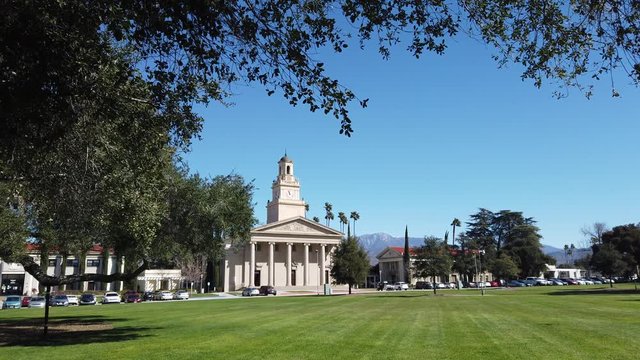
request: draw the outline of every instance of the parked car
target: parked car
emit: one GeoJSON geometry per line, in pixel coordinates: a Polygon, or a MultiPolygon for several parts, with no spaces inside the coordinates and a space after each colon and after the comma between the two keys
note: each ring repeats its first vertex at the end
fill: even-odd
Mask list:
{"type": "Polygon", "coordinates": [[[69,306],[69,304],[68,299],[66,295],[55,295],[51,302],[51,306],[69,306]]]}
{"type": "Polygon", "coordinates": [[[46,300],[45,297],[37,296],[33,297],[31,297],[28,307],[31,308],[44,308],[46,304],[46,300]]]}
{"type": "Polygon", "coordinates": [[[13,308],[17,309],[21,308],[21,300],[20,296],[7,296],[2,305],[2,309],[8,309],[13,308]]]}
{"type": "Polygon", "coordinates": [[[21,307],[25,307],[25,308],[29,306],[30,301],[30,297],[26,296],[24,296],[21,301],[21,307]]]}
{"type": "Polygon", "coordinates": [[[273,295],[277,295],[277,291],[276,290],[273,286],[264,285],[259,288],[259,294],[264,296],[273,295]]]}
{"type": "Polygon", "coordinates": [[[415,285],[415,289],[432,289],[433,287],[431,283],[430,282],[422,281],[417,281],[415,285]]]}
{"type": "Polygon", "coordinates": [[[511,287],[524,287],[528,286],[523,282],[518,280],[512,280],[508,282],[508,286],[511,287]]]}
{"type": "Polygon", "coordinates": [[[154,297],[155,300],[173,300],[173,295],[170,291],[165,291],[157,291],[154,297]]]}
{"type": "Polygon", "coordinates": [[[142,301],[142,300],[139,294],[137,293],[128,293],[130,294],[126,295],[125,302],[128,303],[138,303],[142,301]]]}
{"type": "Polygon", "coordinates": [[[394,289],[399,291],[404,290],[408,290],[409,288],[408,284],[404,282],[398,282],[394,284],[394,289]]]}
{"type": "Polygon", "coordinates": [[[174,295],[174,299],[179,300],[188,300],[189,298],[189,294],[187,290],[177,290],[174,295]]]}
{"type": "Polygon", "coordinates": [[[578,283],[575,279],[569,278],[564,278],[566,279],[561,279],[569,285],[578,285],[578,283]]]}
{"type": "Polygon", "coordinates": [[[94,294],[86,293],[81,295],[79,304],[82,305],[96,305],[96,297],[94,294]]]}
{"type": "Polygon", "coordinates": [[[120,300],[120,295],[116,292],[106,292],[103,297],[102,299],[102,303],[105,304],[116,303],[120,303],[121,299],[120,300]]]}
{"type": "Polygon", "coordinates": [[[154,295],[155,293],[151,291],[146,291],[142,296],[142,300],[145,301],[153,301],[154,299],[154,295]]]}
{"type": "Polygon", "coordinates": [[[549,280],[551,283],[551,285],[562,286],[566,285],[565,284],[564,282],[559,279],[549,279],[549,280]]]}
{"type": "Polygon", "coordinates": [[[584,284],[585,285],[594,285],[594,283],[591,279],[583,278],[578,280],[581,280],[584,284]]]}
{"type": "Polygon", "coordinates": [[[495,280],[494,280],[490,282],[490,286],[493,287],[501,287],[502,285],[501,281],[495,280]]]}
{"type": "Polygon", "coordinates": [[[67,296],[68,304],[70,305],[74,305],[78,306],[79,304],[79,300],[77,295],[65,295],[67,296]]]}
{"type": "Polygon", "coordinates": [[[244,289],[242,293],[242,296],[256,296],[260,295],[259,289],[254,287],[248,287],[244,289]]]}
{"type": "Polygon", "coordinates": [[[593,277],[589,280],[593,281],[594,284],[599,285],[603,284],[602,280],[598,279],[600,278],[593,277]]]}

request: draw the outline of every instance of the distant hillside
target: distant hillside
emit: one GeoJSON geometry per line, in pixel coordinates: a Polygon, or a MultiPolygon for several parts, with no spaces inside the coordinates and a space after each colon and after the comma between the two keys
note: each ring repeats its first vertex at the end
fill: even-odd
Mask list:
{"type": "MultiPolygon", "coordinates": [[[[359,241],[367,251],[369,255],[370,263],[374,264],[378,263],[376,257],[382,250],[388,246],[404,246],[404,237],[397,237],[384,233],[376,233],[372,234],[366,234],[358,236],[359,241]]],[[[543,244],[542,252],[555,258],[558,264],[569,263],[591,254],[591,249],[587,248],[583,249],[575,249],[572,257],[566,257],[563,249],[543,244]]],[[[423,245],[424,241],[424,238],[409,237],[409,245],[412,247],[417,247],[423,245]]]]}
{"type": "Polygon", "coordinates": [[[581,259],[587,256],[592,254],[592,250],[589,248],[574,249],[571,256],[566,255],[563,249],[553,247],[545,245],[543,245],[543,252],[548,255],[556,259],[557,264],[563,264],[572,263],[577,260],[581,259]]]}
{"type": "MultiPolygon", "coordinates": [[[[371,234],[359,235],[358,238],[360,242],[367,251],[369,255],[370,263],[374,264],[378,263],[376,257],[382,250],[388,246],[404,246],[404,236],[400,237],[394,237],[391,235],[384,233],[371,234]]],[[[424,239],[422,238],[409,237],[409,243],[410,247],[415,247],[420,246],[424,243],[424,239]]]]}

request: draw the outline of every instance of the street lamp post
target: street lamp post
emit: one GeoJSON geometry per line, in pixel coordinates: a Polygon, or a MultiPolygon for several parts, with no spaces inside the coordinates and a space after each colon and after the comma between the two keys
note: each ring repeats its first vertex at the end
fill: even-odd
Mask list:
{"type": "Polygon", "coordinates": [[[199,286],[201,294],[202,293],[204,289],[203,288],[203,274],[200,274],[200,281],[199,286]]]}
{"type": "MultiPolygon", "coordinates": [[[[481,250],[479,254],[479,262],[480,274],[482,280],[482,268],[481,257],[484,253],[484,250],[481,250]]],[[[481,282],[481,294],[483,297],[484,293],[484,289],[485,283],[483,279],[481,282]]]]}

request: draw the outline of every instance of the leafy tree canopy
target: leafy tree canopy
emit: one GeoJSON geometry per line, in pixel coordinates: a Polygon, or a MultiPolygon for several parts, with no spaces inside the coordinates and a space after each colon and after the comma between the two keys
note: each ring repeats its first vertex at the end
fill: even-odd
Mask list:
{"type": "Polygon", "coordinates": [[[351,289],[353,285],[363,282],[369,270],[369,259],[366,251],[354,236],[350,236],[341,241],[334,253],[331,271],[331,275],[338,284],[348,284],[349,288],[349,294],[351,294],[351,289]]]}
{"type": "Polygon", "coordinates": [[[424,241],[424,245],[417,249],[415,265],[416,277],[421,278],[438,277],[443,276],[445,277],[449,275],[452,269],[453,263],[453,259],[451,255],[446,241],[432,236],[427,236],[424,241]]]}

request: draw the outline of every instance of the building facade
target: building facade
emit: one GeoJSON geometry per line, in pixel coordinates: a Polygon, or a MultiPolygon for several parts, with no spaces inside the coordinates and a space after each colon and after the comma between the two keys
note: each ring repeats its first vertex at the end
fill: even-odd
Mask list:
{"type": "MultiPolygon", "coordinates": [[[[0,260],[0,295],[25,295],[30,296],[39,292],[39,283],[35,278],[25,271],[21,264],[13,263],[8,263],[0,260]]],[[[118,261],[117,256],[105,254],[102,247],[95,244],[86,255],[84,267],[84,273],[108,274],[115,274],[120,266],[120,271],[124,271],[124,261],[118,261]]],[[[60,276],[64,270],[64,275],[72,275],[77,274],[80,268],[78,259],[73,256],[64,257],[58,254],[49,254],[47,261],[47,274],[53,276],[60,276]]],[[[107,283],[85,281],[66,285],[53,287],[52,291],[60,291],[75,290],[80,291],[103,290],[122,290],[122,281],[107,283]]],[[[40,254],[36,246],[28,245],[28,252],[37,264],[41,263],[40,254]]]]}
{"type": "Polygon", "coordinates": [[[248,244],[240,248],[229,248],[223,266],[223,291],[239,290],[245,287],[269,285],[282,289],[314,289],[321,285],[333,282],[330,276],[331,255],[343,236],[341,232],[313,221],[306,219],[306,205],[301,196],[300,185],[294,174],[294,163],[286,154],[278,161],[278,174],[272,185],[272,198],[267,204],[267,224],[254,228],[251,232],[251,238],[248,244]]]}
{"type": "MultiPolygon", "coordinates": [[[[381,282],[387,281],[389,283],[404,282],[414,284],[418,281],[423,281],[445,283],[457,283],[462,280],[459,274],[455,272],[451,272],[448,276],[444,276],[432,277],[427,279],[423,278],[419,278],[414,275],[409,279],[405,278],[403,261],[404,247],[393,247],[389,246],[382,250],[376,257],[378,261],[381,282]]],[[[479,281],[492,281],[493,277],[491,273],[483,269],[480,274],[476,274],[470,281],[476,282],[479,281]]],[[[410,268],[413,275],[415,272],[415,268],[413,264],[415,261],[415,249],[410,248],[410,268]]],[[[450,250],[453,256],[455,256],[455,250],[450,250]]]]}

